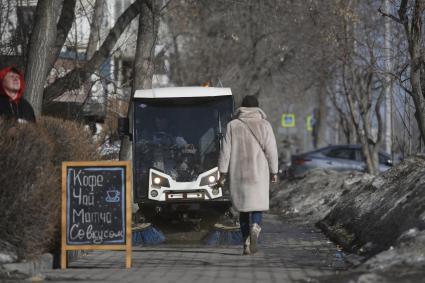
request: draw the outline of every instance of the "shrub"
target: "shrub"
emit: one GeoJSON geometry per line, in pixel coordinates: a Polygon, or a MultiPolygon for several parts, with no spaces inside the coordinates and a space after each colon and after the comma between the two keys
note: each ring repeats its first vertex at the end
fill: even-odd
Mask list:
{"type": "Polygon", "coordinates": [[[99,159],[96,152],[96,147],[92,142],[88,134],[81,125],[74,123],[52,118],[41,118],[36,125],[32,124],[16,124],[12,122],[0,122],[0,238],[14,244],[18,249],[18,255],[19,259],[35,257],[46,251],[51,251],[60,239],[59,235],[61,192],[61,161],[92,160],[99,159]]]}
{"type": "Polygon", "coordinates": [[[97,151],[98,146],[93,140],[90,134],[81,124],[50,117],[41,117],[38,121],[39,126],[47,131],[49,136],[54,140],[53,159],[55,165],[60,170],[63,161],[78,161],[99,160],[100,157],[97,151]]]}

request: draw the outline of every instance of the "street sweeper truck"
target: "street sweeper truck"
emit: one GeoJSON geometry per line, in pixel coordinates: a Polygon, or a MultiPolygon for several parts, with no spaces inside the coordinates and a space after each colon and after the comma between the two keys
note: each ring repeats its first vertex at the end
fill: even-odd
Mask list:
{"type": "Polygon", "coordinates": [[[219,174],[217,165],[219,153],[226,126],[231,119],[234,108],[233,97],[230,88],[198,87],[172,87],[144,90],[137,90],[131,103],[128,120],[120,120],[120,132],[129,135],[132,142],[131,155],[133,167],[133,201],[139,205],[139,212],[147,221],[159,215],[171,218],[188,219],[198,219],[223,215],[229,211],[231,204],[228,190],[217,185],[219,174]]]}

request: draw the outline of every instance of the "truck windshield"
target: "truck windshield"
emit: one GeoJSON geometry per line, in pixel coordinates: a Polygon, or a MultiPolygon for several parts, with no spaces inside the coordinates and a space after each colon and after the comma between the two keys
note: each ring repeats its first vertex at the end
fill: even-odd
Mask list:
{"type": "Polygon", "coordinates": [[[134,103],[134,153],[133,157],[136,175],[135,181],[144,183],[147,187],[149,169],[154,168],[160,170],[169,175],[176,181],[187,182],[195,180],[199,174],[217,166],[219,150],[220,133],[224,133],[226,124],[230,120],[233,109],[233,101],[231,96],[223,96],[221,97],[195,98],[137,99],[134,103]]]}

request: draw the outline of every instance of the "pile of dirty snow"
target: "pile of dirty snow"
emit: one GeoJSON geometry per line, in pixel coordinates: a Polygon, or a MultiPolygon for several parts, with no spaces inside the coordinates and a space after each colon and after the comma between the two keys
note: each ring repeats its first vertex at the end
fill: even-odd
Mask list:
{"type": "Polygon", "coordinates": [[[395,245],[400,237],[407,231],[414,229],[420,231],[425,229],[425,157],[417,156],[407,160],[399,165],[374,178],[367,182],[361,182],[352,190],[342,195],[338,202],[324,219],[319,222],[318,226],[334,240],[349,250],[367,255],[374,255],[395,245]]]}
{"type": "Polygon", "coordinates": [[[345,250],[369,259],[352,272],[358,275],[368,273],[381,276],[385,274],[392,276],[398,275],[394,279],[418,278],[424,274],[425,266],[425,156],[415,156],[375,177],[367,174],[349,172],[345,173],[322,170],[313,170],[300,179],[282,182],[278,187],[273,189],[271,195],[271,211],[296,220],[311,223],[316,223],[333,241],[342,246],[345,250]]]}
{"type": "Polygon", "coordinates": [[[416,228],[412,228],[402,234],[390,248],[377,254],[356,268],[332,275],[330,275],[316,278],[310,282],[327,283],[347,282],[354,283],[397,283],[402,282],[409,283],[424,282],[425,274],[425,231],[420,231],[416,228]]]}
{"type": "Polygon", "coordinates": [[[372,178],[372,176],[356,172],[339,172],[321,169],[316,169],[306,173],[302,178],[293,180],[286,180],[282,182],[271,191],[270,207],[272,212],[281,214],[292,218],[296,218],[299,221],[309,223],[315,223],[325,217],[337,203],[341,196],[355,189],[358,183],[362,183],[366,182],[372,178]]]}
{"type": "Polygon", "coordinates": [[[388,250],[381,252],[370,259],[364,264],[367,268],[375,270],[382,270],[391,267],[398,267],[406,265],[415,266],[424,270],[425,270],[425,231],[420,231],[416,228],[412,228],[401,235],[395,243],[395,246],[391,246],[388,250]]]}

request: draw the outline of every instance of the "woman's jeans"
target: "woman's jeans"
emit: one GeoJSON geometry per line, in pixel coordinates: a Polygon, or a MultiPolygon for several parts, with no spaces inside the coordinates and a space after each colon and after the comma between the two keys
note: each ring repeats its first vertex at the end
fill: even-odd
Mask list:
{"type": "Polygon", "coordinates": [[[259,225],[261,224],[262,218],[262,211],[255,211],[253,212],[240,212],[239,215],[241,233],[244,240],[248,238],[250,234],[250,223],[251,225],[255,223],[259,225]],[[251,219],[251,224],[250,222],[251,219]]]}

